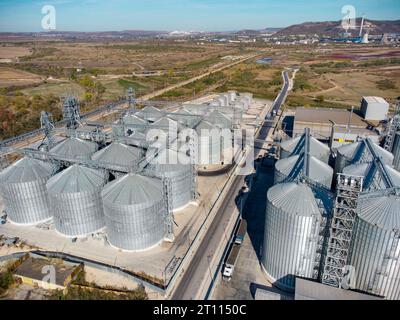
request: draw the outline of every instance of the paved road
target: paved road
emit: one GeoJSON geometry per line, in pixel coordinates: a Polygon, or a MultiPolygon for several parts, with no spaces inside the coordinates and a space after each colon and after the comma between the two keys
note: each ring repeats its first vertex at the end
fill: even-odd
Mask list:
{"type": "MultiPolygon", "coordinates": [[[[211,224],[183,276],[172,296],[172,300],[187,300],[194,299],[199,289],[199,285],[206,275],[210,270],[209,261],[209,257],[213,255],[224,233],[224,221],[228,220],[236,207],[235,200],[243,184],[244,176],[236,176],[212,223],[211,224]]],[[[288,71],[283,72],[284,82],[283,90],[282,90],[273,106],[274,110],[279,110],[285,100],[289,87],[288,71]]],[[[271,117],[267,116],[264,121],[261,129],[255,139],[265,139],[272,125],[271,117]]]]}

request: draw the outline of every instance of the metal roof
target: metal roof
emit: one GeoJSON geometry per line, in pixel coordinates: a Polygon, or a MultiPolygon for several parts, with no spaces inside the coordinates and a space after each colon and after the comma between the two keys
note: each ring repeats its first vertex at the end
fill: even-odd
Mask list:
{"type": "Polygon", "coordinates": [[[109,203],[119,205],[125,205],[127,206],[139,204],[153,203],[163,198],[163,185],[161,179],[152,178],[135,174],[128,174],[106,185],[102,192],[103,201],[109,203]]]}
{"type": "Polygon", "coordinates": [[[169,149],[163,149],[155,158],[150,161],[150,168],[155,167],[158,171],[167,173],[168,172],[173,172],[186,171],[188,165],[191,166],[191,158],[187,155],[181,152],[175,150],[169,149]]]}
{"type": "Polygon", "coordinates": [[[368,103],[371,104],[379,103],[380,104],[388,104],[388,103],[384,98],[375,96],[366,96],[362,98],[368,103]]]}
{"type": "Polygon", "coordinates": [[[360,197],[358,209],[358,217],[363,220],[372,225],[384,229],[388,231],[392,231],[395,229],[400,229],[400,196],[388,195],[390,196],[380,196],[379,194],[373,195],[369,194],[365,194],[360,197]]]}
{"type": "MultiPolygon", "coordinates": [[[[343,173],[345,174],[357,176],[362,176],[366,178],[366,183],[374,179],[379,174],[379,170],[371,171],[372,163],[363,163],[361,164],[356,164],[348,166],[343,169],[343,173]],[[373,176],[370,175],[373,173],[373,176]]],[[[387,173],[391,179],[395,187],[400,187],[400,172],[387,165],[384,165],[387,173]]],[[[387,188],[385,182],[381,179],[379,184],[380,188],[385,189],[387,188]]]]}
{"type": "Polygon", "coordinates": [[[124,117],[123,118],[123,123],[126,125],[146,125],[147,123],[148,122],[134,114],[129,114],[124,117]]]}
{"type": "MultiPolygon", "coordinates": [[[[365,145],[365,140],[357,142],[350,144],[344,145],[338,148],[337,152],[346,158],[350,160],[352,160],[356,154],[360,149],[358,148],[364,147],[363,152],[367,152],[369,153],[365,145]]],[[[393,161],[393,156],[391,153],[374,143],[370,144],[372,145],[375,151],[383,160],[383,162],[391,164],[393,161]]],[[[372,160],[372,155],[369,155],[370,157],[371,162],[372,160]]]]}
{"type": "Polygon", "coordinates": [[[102,171],[89,168],[77,165],[74,165],[70,167],[51,178],[47,183],[47,187],[50,193],[78,193],[82,192],[95,190],[103,186],[105,182],[105,173],[102,171]]]}
{"type": "Polygon", "coordinates": [[[98,147],[96,143],[84,140],[77,138],[69,138],[58,144],[50,150],[50,152],[61,156],[67,156],[70,158],[82,158],[86,159],[90,157],[93,153],[97,151],[98,147]]]}
{"type": "MultiPolygon", "coordinates": [[[[333,173],[333,169],[327,164],[323,162],[312,156],[310,157],[309,174],[309,178],[318,182],[324,182],[329,176],[332,181],[333,173]]],[[[279,160],[276,164],[275,167],[279,172],[287,176],[289,176],[295,168],[296,164],[300,157],[299,154],[291,157],[279,160]]],[[[301,166],[300,172],[304,172],[304,166],[301,166]]]]}
{"type": "Polygon", "coordinates": [[[195,129],[197,133],[201,135],[203,129],[205,130],[209,130],[218,129],[209,122],[203,119],[198,124],[195,129]]]}
{"type": "Polygon", "coordinates": [[[0,179],[1,183],[19,183],[35,181],[41,179],[50,177],[54,172],[56,170],[56,166],[50,163],[35,159],[27,157],[25,157],[12,164],[0,173],[0,179]]]}
{"type": "MultiPolygon", "coordinates": [[[[330,151],[329,147],[313,137],[310,137],[310,155],[319,158],[321,158],[322,154],[325,158],[328,154],[329,156],[330,151]]],[[[304,134],[302,135],[297,137],[283,142],[281,144],[281,148],[286,151],[290,153],[295,152],[301,142],[304,138],[304,134]]],[[[304,150],[304,146],[301,146],[303,147],[299,150],[304,150]]]]}
{"type": "Polygon", "coordinates": [[[232,118],[231,118],[225,114],[220,112],[220,111],[215,110],[205,117],[205,120],[218,127],[222,129],[226,129],[224,128],[230,129],[232,125],[232,118]]]}
{"type": "Polygon", "coordinates": [[[152,121],[155,121],[159,119],[163,116],[163,112],[156,108],[152,106],[147,106],[136,113],[135,114],[135,115],[144,119],[152,121]]]}
{"type": "Polygon", "coordinates": [[[285,183],[276,185],[268,190],[267,196],[268,200],[276,207],[285,212],[290,214],[304,216],[309,216],[316,215],[320,217],[321,213],[318,207],[313,193],[311,189],[306,185],[302,183],[296,183],[293,182],[289,183],[285,183]]]}
{"type": "Polygon", "coordinates": [[[137,160],[141,159],[144,151],[140,148],[135,147],[116,142],[114,142],[105,148],[99,151],[92,156],[92,160],[100,161],[105,163],[121,165],[126,166],[134,166],[137,162],[137,160]]]}
{"type": "MultiPolygon", "coordinates": [[[[346,110],[340,109],[313,108],[298,107],[296,110],[295,118],[295,122],[312,123],[328,124],[332,126],[332,121],[337,125],[347,126],[349,122],[350,116],[350,112],[346,110]]],[[[353,112],[351,116],[351,120],[350,124],[354,127],[366,127],[366,123],[362,119],[361,117],[353,112]]]]}

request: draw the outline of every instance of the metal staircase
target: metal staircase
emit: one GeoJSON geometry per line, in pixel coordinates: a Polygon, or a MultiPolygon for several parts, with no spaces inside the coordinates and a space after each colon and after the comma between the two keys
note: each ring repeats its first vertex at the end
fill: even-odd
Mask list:
{"type": "Polygon", "coordinates": [[[322,283],[340,288],[344,275],[344,269],[348,262],[349,254],[356,214],[359,196],[363,189],[363,178],[343,174],[339,174],[338,177],[336,201],[335,200],[329,240],[327,247],[327,253],[322,276],[322,283]]]}

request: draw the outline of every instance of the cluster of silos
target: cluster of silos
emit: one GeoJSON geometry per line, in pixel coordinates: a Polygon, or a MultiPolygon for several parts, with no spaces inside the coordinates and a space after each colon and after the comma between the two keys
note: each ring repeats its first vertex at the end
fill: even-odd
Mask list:
{"type": "Polygon", "coordinates": [[[400,300],[400,294],[400,193],[388,193],[376,192],[374,193],[366,193],[360,197],[359,202],[353,235],[351,255],[349,264],[354,267],[355,289],[384,297],[391,300],[400,300]]]}
{"type": "Polygon", "coordinates": [[[133,174],[127,174],[109,183],[105,187],[101,193],[103,204],[108,240],[111,245],[117,248],[129,251],[138,251],[148,249],[158,244],[164,239],[165,231],[165,219],[167,214],[166,199],[164,193],[163,183],[160,179],[133,174]]]}
{"type": "Polygon", "coordinates": [[[150,174],[154,174],[156,176],[167,178],[170,182],[170,189],[168,192],[169,201],[171,201],[172,210],[176,211],[186,206],[192,200],[193,184],[193,171],[190,157],[184,153],[170,148],[160,151],[154,159],[152,159],[146,169],[150,174]]]}
{"type": "Polygon", "coordinates": [[[105,226],[102,202],[100,193],[107,180],[107,176],[105,172],[101,170],[97,170],[77,165],[73,165],[49,179],[47,183],[47,188],[52,211],[55,228],[61,234],[68,237],[78,237],[97,232],[105,226]]]}
{"type": "Polygon", "coordinates": [[[46,187],[46,183],[57,170],[57,166],[47,162],[30,158],[23,158],[14,163],[0,173],[0,190],[8,217],[13,223],[25,225],[34,225],[49,220],[52,216],[52,212],[49,205],[49,201],[46,187]]]}
{"type": "Polygon", "coordinates": [[[261,264],[270,281],[276,286],[284,290],[293,291],[294,289],[296,276],[316,279],[321,257],[318,249],[320,238],[322,223],[330,209],[328,205],[323,208],[320,204],[329,204],[330,199],[326,193],[319,193],[319,197],[326,197],[326,199],[317,198],[316,194],[307,184],[300,182],[289,182],[276,185],[269,189],[267,196],[267,205],[266,209],[264,241],[261,264]]]}

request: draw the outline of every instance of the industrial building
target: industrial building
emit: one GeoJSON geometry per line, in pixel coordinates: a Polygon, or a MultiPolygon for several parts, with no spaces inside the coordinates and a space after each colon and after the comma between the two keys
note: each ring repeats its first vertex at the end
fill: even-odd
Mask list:
{"type": "Polygon", "coordinates": [[[389,103],[384,99],[380,97],[369,96],[367,97],[363,97],[362,101],[361,102],[361,112],[365,120],[379,121],[386,120],[388,115],[389,109],[389,103]]]}

